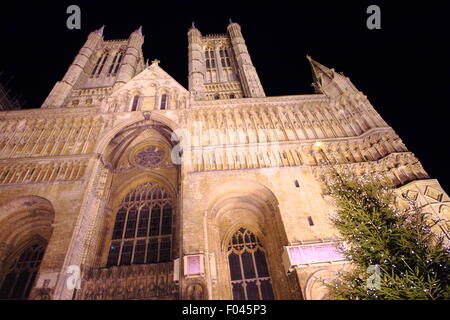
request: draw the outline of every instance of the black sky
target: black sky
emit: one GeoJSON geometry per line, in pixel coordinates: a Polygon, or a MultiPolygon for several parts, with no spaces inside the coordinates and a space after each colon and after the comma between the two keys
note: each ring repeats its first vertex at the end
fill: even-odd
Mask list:
{"type": "Polygon", "coordinates": [[[0,69],[7,75],[15,75],[10,86],[26,100],[25,108],[39,108],[56,81],[60,80],[85,40],[89,32],[105,24],[104,39],[124,39],[141,24],[145,35],[144,58],[161,60],[160,66],[187,88],[187,31],[193,20],[202,33],[225,33],[229,18],[240,24],[253,61],[267,95],[312,94],[310,67],[305,57],[308,53],[316,60],[349,76],[358,89],[364,92],[380,114],[396,131],[410,150],[416,154],[432,178],[437,178],[445,189],[450,193],[450,175],[447,170],[449,141],[449,86],[450,54],[449,50],[450,12],[443,5],[445,1],[300,1],[167,1],[74,1],[2,1],[0,25],[2,44],[0,48],[0,69]],[[382,15],[382,30],[369,30],[366,26],[366,8],[371,4],[380,5],[382,15]],[[66,9],[72,3],[81,7],[81,30],[68,30],[66,9]]]}

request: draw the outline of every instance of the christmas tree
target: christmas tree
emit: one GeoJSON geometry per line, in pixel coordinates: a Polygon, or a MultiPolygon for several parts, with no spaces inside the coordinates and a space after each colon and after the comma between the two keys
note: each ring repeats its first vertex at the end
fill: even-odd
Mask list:
{"type": "Polygon", "coordinates": [[[336,212],[331,218],[333,224],[342,236],[343,244],[340,248],[351,264],[347,271],[342,272],[334,283],[325,283],[329,290],[330,297],[334,299],[354,299],[358,300],[377,299],[421,299],[450,299],[450,281],[449,248],[445,236],[432,232],[433,222],[411,199],[407,210],[398,209],[397,195],[394,190],[385,180],[378,177],[363,176],[357,177],[348,172],[339,172],[334,169],[327,173],[327,185],[336,208],[336,212]]]}

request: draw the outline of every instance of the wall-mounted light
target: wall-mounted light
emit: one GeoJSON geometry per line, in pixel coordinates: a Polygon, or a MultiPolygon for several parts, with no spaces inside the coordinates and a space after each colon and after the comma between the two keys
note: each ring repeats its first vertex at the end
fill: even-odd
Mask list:
{"type": "Polygon", "coordinates": [[[314,147],[319,148],[321,148],[323,145],[324,144],[320,141],[318,141],[314,143],[314,147]]]}

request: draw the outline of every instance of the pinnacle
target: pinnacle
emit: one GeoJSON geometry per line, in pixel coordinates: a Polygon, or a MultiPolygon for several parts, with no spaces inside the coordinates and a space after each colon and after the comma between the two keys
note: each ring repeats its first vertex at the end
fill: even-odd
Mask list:
{"type": "Polygon", "coordinates": [[[142,32],[142,26],[143,25],[139,26],[139,28],[135,31],[133,32],[137,33],[142,36],[143,35],[142,32]]]}
{"type": "Polygon", "coordinates": [[[102,36],[103,36],[103,33],[105,25],[104,25],[99,29],[94,31],[94,33],[96,33],[102,36]]]}

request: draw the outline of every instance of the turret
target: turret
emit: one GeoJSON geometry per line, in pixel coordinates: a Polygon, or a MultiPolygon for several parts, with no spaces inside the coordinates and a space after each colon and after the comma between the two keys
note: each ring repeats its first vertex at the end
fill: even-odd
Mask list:
{"type": "Polygon", "coordinates": [[[205,79],[205,60],[202,53],[202,36],[199,30],[195,26],[194,22],[192,22],[192,26],[188,32],[188,43],[189,65],[189,90],[193,96],[195,100],[200,100],[204,98],[205,86],[204,87],[205,79]]]}
{"type": "Polygon", "coordinates": [[[188,33],[189,51],[189,88],[192,97],[196,100],[206,100],[229,99],[253,97],[264,97],[265,95],[258,76],[250,58],[247,48],[238,24],[230,21],[228,28],[228,33],[222,34],[212,34],[202,35],[193,23],[188,33]]]}
{"type": "Polygon", "coordinates": [[[43,103],[42,108],[55,108],[61,106],[75,85],[82,75],[91,57],[94,53],[97,47],[103,40],[103,35],[104,25],[101,28],[90,33],[83,47],[82,47],[64,76],[62,80],[56,83],[49,95],[43,103]]]}
{"type": "Polygon", "coordinates": [[[232,45],[237,64],[239,74],[245,97],[265,97],[265,94],[259,78],[255,68],[253,64],[246,46],[245,41],[241,32],[241,28],[239,24],[233,23],[230,18],[230,23],[227,28],[228,33],[231,40],[232,45]]]}
{"type": "Polygon", "coordinates": [[[142,33],[142,26],[135,31],[129,37],[127,49],[117,76],[114,88],[122,85],[128,81],[136,75],[139,61],[139,58],[141,54],[142,46],[144,42],[144,37],[142,33]]]}

